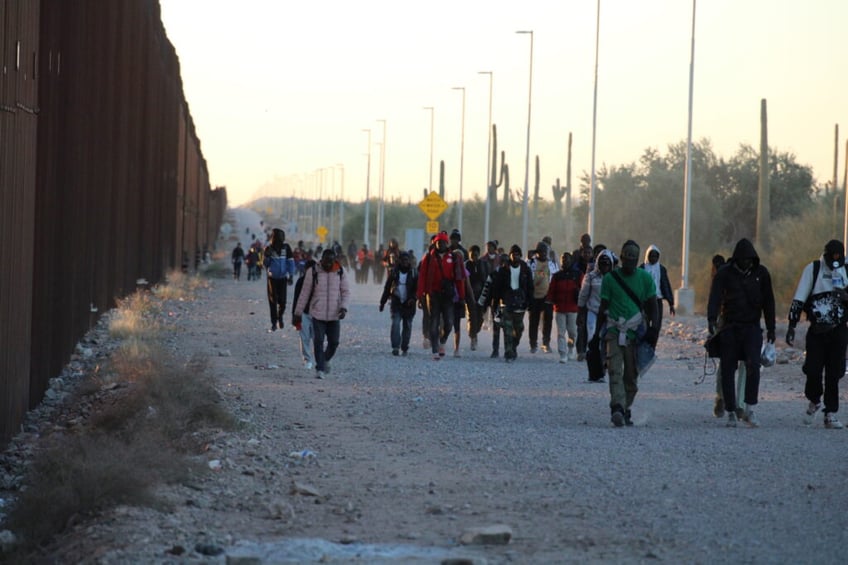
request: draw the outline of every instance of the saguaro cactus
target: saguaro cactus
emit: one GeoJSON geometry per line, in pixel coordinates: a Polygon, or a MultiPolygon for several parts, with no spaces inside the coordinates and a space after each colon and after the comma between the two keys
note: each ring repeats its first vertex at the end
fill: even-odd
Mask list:
{"type": "Polygon", "coordinates": [[[440,160],[439,187],[439,193],[440,197],[444,199],[445,193],[445,164],[444,160],[440,160]]]}
{"type": "Polygon", "coordinates": [[[501,166],[498,168],[497,161],[497,134],[496,125],[492,124],[492,148],[491,171],[491,175],[488,189],[491,201],[497,205],[497,191],[503,182],[504,180],[505,153],[501,151],[501,166]],[[500,171],[500,181],[496,180],[498,171],[500,171]]]}

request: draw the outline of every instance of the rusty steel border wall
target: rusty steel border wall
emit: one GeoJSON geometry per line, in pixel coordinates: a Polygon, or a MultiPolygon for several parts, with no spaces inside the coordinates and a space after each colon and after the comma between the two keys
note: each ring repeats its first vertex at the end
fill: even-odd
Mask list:
{"type": "Polygon", "coordinates": [[[74,351],[77,342],[119,298],[135,292],[139,278],[155,285],[172,269],[195,270],[204,253],[213,249],[227,207],[226,188],[211,189],[206,165],[183,92],[178,58],[162,26],[158,0],[74,0],[0,0],[0,261],[5,268],[0,273],[0,447],[19,429],[26,412],[40,403],[51,378],[58,376],[74,351]]]}

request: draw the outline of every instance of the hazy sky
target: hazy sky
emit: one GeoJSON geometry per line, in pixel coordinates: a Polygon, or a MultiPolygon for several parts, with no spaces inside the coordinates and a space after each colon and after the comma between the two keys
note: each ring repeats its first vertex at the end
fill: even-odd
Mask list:
{"type": "MultiPolygon", "coordinates": [[[[513,188],[524,185],[531,39],[516,30],[534,30],[530,143],[530,189],[532,194],[534,158],[541,157],[541,194],[548,199],[557,176],[565,184],[567,137],[573,133],[572,181],[576,191],[581,173],[591,169],[593,89],[596,17],[596,0],[527,0],[523,1],[433,0],[424,3],[399,0],[161,0],[164,27],[180,58],[184,87],[213,186],[226,185],[231,205],[245,203],[261,186],[290,177],[306,181],[285,183],[289,194],[311,194],[318,190],[318,170],[325,169],[323,191],[339,194],[344,176],[344,198],[360,201],[366,196],[368,128],[372,129],[371,196],[378,192],[383,118],[386,122],[385,196],[419,201],[430,182],[430,111],[422,108],[434,107],[433,190],[438,190],[439,161],[446,161],[446,199],[458,199],[462,160],[464,199],[485,194],[490,76],[478,72],[493,71],[492,121],[498,126],[498,150],[505,150],[513,188]],[[462,156],[462,91],[452,87],[465,87],[465,142],[462,156]]],[[[696,12],[693,139],[709,138],[719,156],[730,157],[742,143],[759,146],[760,99],[768,99],[769,146],[793,153],[823,183],[833,177],[835,124],[840,124],[839,183],[843,177],[848,116],[848,49],[845,44],[848,3],[844,0],[700,0],[696,12]]],[[[668,144],[686,140],[692,5],[690,0],[602,0],[600,12],[596,167],[636,162],[647,146],[666,152],[668,144]]]]}

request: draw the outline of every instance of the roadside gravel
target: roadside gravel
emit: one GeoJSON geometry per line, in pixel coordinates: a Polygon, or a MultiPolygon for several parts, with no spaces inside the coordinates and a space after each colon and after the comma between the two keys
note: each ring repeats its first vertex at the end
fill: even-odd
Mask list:
{"type": "Polygon", "coordinates": [[[801,351],[779,348],[780,364],[764,370],[758,412],[762,427],[729,429],[711,415],[715,376],[702,382],[704,320],[699,317],[666,319],[656,364],[642,380],[633,411],[635,427],[615,428],[610,424],[607,385],[588,383],[583,363],[558,364],[556,354],[529,354],[525,335],[516,364],[489,358],[490,333],[482,334],[478,351],[469,351],[467,334],[462,337],[462,357],[434,362],[422,347],[418,314],[409,357],[392,357],[388,340],[389,314],[378,312],[379,287],[354,285],[351,310],[342,324],[341,345],[326,380],[303,368],[293,327],[270,333],[263,283],[220,279],[175,312],[169,346],[185,359],[203,355],[229,409],[245,424],[240,431],[219,434],[202,458],[215,469],[189,486],[163,486],[159,496],[170,504],[160,509],[120,507],[89,523],[78,524],[58,541],[50,556],[56,562],[121,563],[438,563],[451,558],[476,563],[666,562],[713,563],[843,563],[848,534],[843,521],[848,502],[847,430],[825,430],[820,419],[805,427],[801,351]],[[469,528],[505,525],[513,536],[507,545],[460,545],[460,538],[469,528]]]}

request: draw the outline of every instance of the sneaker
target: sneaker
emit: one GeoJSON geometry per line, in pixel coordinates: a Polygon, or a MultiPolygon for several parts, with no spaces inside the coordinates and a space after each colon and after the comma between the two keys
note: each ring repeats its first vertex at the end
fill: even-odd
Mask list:
{"type": "Polygon", "coordinates": [[[497,358],[499,357],[499,353],[498,350],[493,350],[490,356],[490,358],[497,358]]]}
{"type": "Polygon", "coordinates": [[[445,349],[443,345],[442,345],[439,347],[438,354],[440,357],[444,357],[445,355],[445,349]]]}
{"type": "Polygon", "coordinates": [[[564,364],[567,362],[567,358],[564,356],[560,356],[559,361],[560,364],[564,364]]]}
{"type": "Polygon", "coordinates": [[[531,346],[530,351],[531,354],[535,354],[538,350],[539,349],[535,346],[531,346]]]}
{"type": "Polygon", "coordinates": [[[573,361],[577,359],[577,355],[573,347],[568,350],[567,357],[567,359],[573,361]]]}
{"type": "Polygon", "coordinates": [[[475,351],[477,347],[477,338],[472,336],[470,346],[470,350],[475,351]]]}
{"type": "Polygon", "coordinates": [[[269,328],[269,332],[275,332],[277,330],[277,326],[275,322],[273,325],[272,323],[270,330],[269,328]]]}
{"type": "Polygon", "coordinates": [[[398,356],[399,354],[399,349],[395,348],[393,349],[392,350],[392,355],[394,356],[398,356]]]}
{"type": "Polygon", "coordinates": [[[824,424],[825,428],[832,429],[842,429],[844,426],[838,419],[835,413],[825,413],[824,418],[824,424]]]}
{"type": "Polygon", "coordinates": [[[821,408],[821,403],[815,403],[810,401],[807,408],[803,422],[807,425],[812,424],[814,420],[816,412],[821,408]]]}
{"type": "Polygon", "coordinates": [[[737,427],[737,417],[735,411],[732,411],[728,413],[727,418],[726,427],[737,427]]]}
{"type": "Polygon", "coordinates": [[[316,378],[319,379],[324,379],[325,375],[325,372],[320,370],[316,372],[316,378]]]}
{"type": "Polygon", "coordinates": [[[460,351],[457,349],[456,348],[453,354],[454,357],[457,358],[461,357],[460,351]]]}
{"type": "Polygon", "coordinates": [[[754,412],[752,408],[749,407],[745,409],[742,419],[745,423],[751,427],[759,427],[759,421],[754,412]]]}
{"type": "Polygon", "coordinates": [[[578,362],[582,362],[585,361],[585,354],[583,353],[578,353],[576,359],[578,362]]]}
{"type": "Polygon", "coordinates": [[[434,361],[439,361],[441,360],[441,356],[438,354],[434,354],[432,358],[433,358],[434,361]]]}
{"type": "Polygon", "coordinates": [[[403,350],[401,354],[401,356],[406,357],[408,356],[408,352],[407,350],[403,350]]]}
{"type": "Polygon", "coordinates": [[[305,369],[310,370],[312,370],[314,366],[312,362],[306,362],[305,365],[305,369]]]}
{"type": "Polygon", "coordinates": [[[723,398],[719,397],[715,397],[713,412],[715,418],[721,418],[725,416],[725,410],[723,398]]]}
{"type": "Polygon", "coordinates": [[[620,427],[624,426],[625,422],[625,414],[620,411],[621,410],[617,410],[612,413],[611,420],[615,427],[620,427]]]}
{"type": "Polygon", "coordinates": [[[626,426],[633,426],[632,417],[631,411],[629,409],[625,411],[624,416],[624,421],[626,426]]]}

